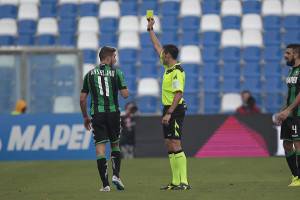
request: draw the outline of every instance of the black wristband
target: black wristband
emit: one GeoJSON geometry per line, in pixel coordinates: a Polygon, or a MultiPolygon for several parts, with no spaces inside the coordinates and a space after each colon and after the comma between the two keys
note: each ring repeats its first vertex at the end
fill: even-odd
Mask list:
{"type": "Polygon", "coordinates": [[[153,30],[153,27],[149,28],[147,28],[147,31],[149,31],[153,30]]]}

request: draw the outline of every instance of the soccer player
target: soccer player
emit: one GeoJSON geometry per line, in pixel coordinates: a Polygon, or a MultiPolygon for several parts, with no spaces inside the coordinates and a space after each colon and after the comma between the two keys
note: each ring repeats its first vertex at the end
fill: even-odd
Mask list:
{"type": "Polygon", "coordinates": [[[154,47],[160,58],[161,63],[165,68],[162,85],[162,94],[163,114],[162,120],[165,143],[168,151],[172,175],[172,181],[168,185],[161,188],[163,190],[187,190],[192,188],[188,185],[187,175],[187,164],[186,157],[181,145],[182,128],[185,115],[186,106],[184,102],[183,96],[185,81],[185,73],[180,63],[176,60],[178,56],[178,48],[174,45],[170,44],[162,47],[153,30],[153,26],[155,22],[153,18],[149,18],[147,29],[149,31],[150,37],[154,47]]]}
{"type": "Polygon", "coordinates": [[[100,189],[100,191],[109,192],[110,188],[108,177],[107,163],[105,155],[105,143],[110,141],[111,147],[111,157],[113,173],[112,182],[118,190],[124,190],[124,186],[119,176],[121,161],[121,157],[119,145],[120,127],[120,114],[118,102],[118,90],[123,98],[128,98],[128,91],[123,74],[120,69],[117,69],[113,67],[116,62],[116,49],[111,47],[103,46],[99,53],[101,64],[88,72],[85,76],[80,96],[80,105],[84,121],[84,125],[87,130],[93,130],[94,139],[96,148],[96,153],[98,170],[104,187],[100,189]],[[89,93],[91,96],[90,112],[92,119],[88,116],[87,109],[87,99],[89,93]]]}
{"type": "Polygon", "coordinates": [[[292,66],[286,81],[288,88],[288,93],[286,106],[284,110],[280,112],[275,115],[276,122],[279,126],[281,123],[281,137],[285,151],[286,160],[290,169],[292,173],[292,181],[288,186],[300,186],[300,123],[300,86],[300,45],[296,44],[291,44],[287,46],[284,57],[288,66],[292,66]]]}

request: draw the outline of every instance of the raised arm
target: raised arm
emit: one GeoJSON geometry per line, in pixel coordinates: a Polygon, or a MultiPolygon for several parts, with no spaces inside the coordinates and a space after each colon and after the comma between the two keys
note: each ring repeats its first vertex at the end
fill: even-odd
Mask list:
{"type": "Polygon", "coordinates": [[[155,22],[154,18],[150,18],[149,20],[148,18],[148,22],[147,29],[150,35],[151,40],[156,51],[159,56],[160,56],[162,49],[162,47],[153,29],[153,26],[155,22]]]}

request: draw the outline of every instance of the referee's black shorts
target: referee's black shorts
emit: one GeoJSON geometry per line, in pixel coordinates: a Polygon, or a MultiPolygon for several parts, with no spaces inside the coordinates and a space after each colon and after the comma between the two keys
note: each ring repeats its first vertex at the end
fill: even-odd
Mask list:
{"type": "Polygon", "coordinates": [[[108,142],[115,143],[119,142],[121,126],[120,121],[120,112],[118,111],[119,112],[114,112],[98,113],[92,116],[92,122],[93,132],[95,144],[105,143],[108,142]]]}
{"type": "MultiPolygon", "coordinates": [[[[178,104],[176,108],[171,115],[171,118],[168,125],[163,124],[163,128],[164,138],[167,139],[179,139],[180,141],[182,134],[183,125],[185,114],[186,108],[185,104],[178,104]]],[[[165,115],[170,106],[164,106],[163,111],[163,116],[165,115]]]]}

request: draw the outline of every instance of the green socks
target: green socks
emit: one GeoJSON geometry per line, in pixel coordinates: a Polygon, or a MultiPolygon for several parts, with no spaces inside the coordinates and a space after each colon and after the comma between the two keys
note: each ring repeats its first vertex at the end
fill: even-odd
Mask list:
{"type": "Polygon", "coordinates": [[[174,153],[169,153],[169,157],[171,169],[172,175],[172,184],[175,185],[179,185],[180,183],[180,178],[178,168],[176,164],[175,156],[174,153]]]}
{"type": "Polygon", "coordinates": [[[188,185],[187,176],[187,162],[185,154],[183,151],[179,151],[179,152],[174,154],[175,158],[175,160],[177,168],[180,178],[180,183],[183,183],[188,185]]]}

